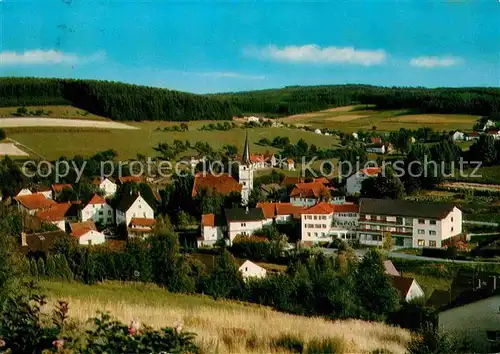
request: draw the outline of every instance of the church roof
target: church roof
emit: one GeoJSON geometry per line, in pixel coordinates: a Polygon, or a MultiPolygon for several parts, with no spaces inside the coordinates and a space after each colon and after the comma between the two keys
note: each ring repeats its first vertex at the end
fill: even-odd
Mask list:
{"type": "Polygon", "coordinates": [[[248,131],[246,134],[244,149],[241,162],[246,165],[249,165],[250,163],[250,156],[248,140],[248,131]]]}

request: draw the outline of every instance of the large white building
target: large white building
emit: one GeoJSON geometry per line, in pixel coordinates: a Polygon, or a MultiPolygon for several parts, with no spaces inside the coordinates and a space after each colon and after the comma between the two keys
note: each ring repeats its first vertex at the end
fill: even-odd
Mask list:
{"type": "Polygon", "coordinates": [[[373,167],[369,168],[365,168],[355,173],[346,179],[346,191],[348,195],[355,195],[360,193],[362,188],[362,182],[369,178],[376,177],[381,171],[381,167],[373,167]]]}
{"type": "Polygon", "coordinates": [[[154,210],[145,200],[140,194],[135,195],[129,195],[123,198],[119,204],[116,211],[116,224],[119,225],[123,223],[128,226],[131,222],[133,218],[154,219],[154,210]]]}
{"type": "Polygon", "coordinates": [[[311,245],[323,242],[329,242],[336,238],[347,240],[355,238],[356,234],[355,230],[359,216],[358,211],[358,206],[354,204],[344,204],[340,205],[321,202],[305,210],[301,214],[301,239],[302,243],[311,245]]]}
{"type": "Polygon", "coordinates": [[[225,210],[227,225],[229,240],[231,244],[236,236],[250,236],[256,231],[260,229],[264,226],[264,222],[265,218],[263,212],[261,208],[250,208],[239,208],[227,209],[225,210]]]}
{"type": "Polygon", "coordinates": [[[84,222],[91,219],[94,223],[98,223],[102,225],[107,225],[113,223],[114,219],[114,213],[113,209],[106,201],[101,195],[95,194],[87,204],[81,211],[81,220],[84,222]]]}
{"type": "Polygon", "coordinates": [[[214,246],[217,241],[222,240],[224,236],[223,232],[225,228],[220,221],[220,217],[219,217],[212,213],[202,215],[201,226],[201,235],[197,242],[198,247],[207,246],[214,246]]]}
{"type": "Polygon", "coordinates": [[[419,248],[428,247],[435,247],[439,248],[444,246],[444,241],[462,233],[462,211],[451,204],[440,204],[384,199],[360,199],[360,213],[358,233],[358,238],[362,244],[378,246],[382,245],[384,234],[390,232],[394,246],[419,248]]]}

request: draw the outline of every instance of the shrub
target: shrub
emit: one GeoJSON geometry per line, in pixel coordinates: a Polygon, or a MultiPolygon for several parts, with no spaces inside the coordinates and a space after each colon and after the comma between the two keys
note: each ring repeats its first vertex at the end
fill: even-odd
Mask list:
{"type": "Polygon", "coordinates": [[[272,345],[275,349],[279,350],[280,349],[284,349],[290,352],[295,353],[302,353],[304,348],[304,341],[296,336],[288,334],[286,334],[277,338],[272,341],[272,345]]]}
{"type": "Polygon", "coordinates": [[[4,140],[6,138],[6,134],[4,129],[0,129],[0,140],[4,140]]]}
{"type": "Polygon", "coordinates": [[[307,350],[306,353],[311,354],[325,354],[344,353],[344,343],[343,339],[339,338],[328,338],[326,339],[315,339],[309,342],[307,346],[307,350]]]}

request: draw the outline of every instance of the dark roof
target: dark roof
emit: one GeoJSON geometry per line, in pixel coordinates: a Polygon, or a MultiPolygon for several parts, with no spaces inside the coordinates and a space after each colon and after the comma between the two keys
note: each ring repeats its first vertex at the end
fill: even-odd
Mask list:
{"type": "Polygon", "coordinates": [[[414,278],[405,277],[399,276],[389,276],[391,277],[393,286],[397,289],[399,293],[402,298],[406,298],[407,295],[414,280],[414,278]]]}
{"type": "Polygon", "coordinates": [[[53,242],[56,237],[68,235],[64,231],[60,230],[56,231],[52,231],[37,233],[27,234],[24,236],[26,241],[25,245],[21,244],[21,251],[26,254],[30,252],[47,251],[51,247],[53,242]]]}
{"type": "Polygon", "coordinates": [[[72,203],[67,211],[66,210],[65,217],[73,217],[77,218],[79,216],[79,212],[82,208],[82,204],[80,203],[72,203]]]}
{"type": "Polygon", "coordinates": [[[120,201],[117,207],[117,210],[124,211],[124,212],[127,211],[136,200],[138,197],[138,195],[136,194],[128,194],[130,195],[125,195],[120,201]]]}
{"type": "Polygon", "coordinates": [[[495,296],[500,296],[500,289],[493,291],[486,289],[475,291],[470,291],[463,293],[451,302],[440,309],[441,312],[447,310],[458,307],[463,306],[479,301],[495,296]]]}
{"type": "Polygon", "coordinates": [[[228,222],[235,221],[257,221],[265,219],[263,212],[261,208],[248,208],[248,210],[244,208],[235,208],[231,209],[225,209],[226,218],[228,222]]]}
{"type": "Polygon", "coordinates": [[[248,165],[250,164],[250,156],[248,140],[248,132],[246,132],[245,142],[244,149],[241,161],[243,164],[248,165]]]}
{"type": "Polygon", "coordinates": [[[437,219],[441,219],[445,217],[453,210],[454,206],[453,204],[439,204],[387,199],[375,199],[363,198],[360,202],[360,214],[386,215],[391,216],[416,217],[437,219]]]}

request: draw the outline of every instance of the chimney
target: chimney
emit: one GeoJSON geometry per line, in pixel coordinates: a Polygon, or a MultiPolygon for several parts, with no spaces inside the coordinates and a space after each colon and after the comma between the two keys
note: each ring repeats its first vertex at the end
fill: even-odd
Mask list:
{"type": "Polygon", "coordinates": [[[27,246],[27,244],[26,233],[25,232],[21,232],[21,246],[27,246]]]}

